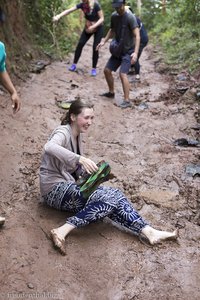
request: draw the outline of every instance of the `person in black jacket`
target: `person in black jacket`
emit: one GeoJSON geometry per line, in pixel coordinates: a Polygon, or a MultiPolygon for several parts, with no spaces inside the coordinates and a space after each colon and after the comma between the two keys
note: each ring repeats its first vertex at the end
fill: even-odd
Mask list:
{"type": "MultiPolygon", "coordinates": [[[[147,45],[149,40],[147,32],[144,26],[144,25],[141,20],[138,16],[134,15],[136,18],[138,25],[140,33],[140,43],[137,60],[133,65],[132,63],[130,70],[128,74],[136,74],[135,79],[137,81],[141,80],[140,79],[140,66],[139,59],[141,55],[143,50],[147,45]]],[[[126,7],[126,11],[130,13],[134,14],[132,9],[128,4],[126,7]]]]}
{"type": "Polygon", "coordinates": [[[138,58],[135,64],[131,65],[131,72],[129,73],[133,73],[133,68],[135,71],[135,75],[136,73],[135,79],[139,81],[140,79],[140,66],[139,59],[141,55],[143,50],[147,45],[149,40],[148,35],[143,23],[142,23],[140,18],[136,16],[136,19],[139,27],[140,33],[140,45],[138,53],[138,58]]]}

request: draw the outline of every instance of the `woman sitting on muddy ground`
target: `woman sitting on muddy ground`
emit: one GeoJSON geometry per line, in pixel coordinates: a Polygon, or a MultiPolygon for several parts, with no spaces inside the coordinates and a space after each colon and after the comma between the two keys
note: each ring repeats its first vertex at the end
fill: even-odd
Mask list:
{"type": "Polygon", "coordinates": [[[81,135],[87,131],[93,121],[94,113],[93,105],[88,102],[84,102],[80,100],[76,100],[71,104],[70,108],[60,126],[54,130],[44,148],[40,170],[40,183],[41,195],[44,202],[51,207],[64,211],[75,212],[74,216],[67,218],[66,223],[59,227],[51,230],[51,238],[56,248],[64,255],[66,254],[65,249],[65,239],[72,230],[89,224],[103,218],[107,217],[116,223],[130,230],[135,234],[139,236],[141,235],[145,237],[152,246],[166,239],[177,239],[178,233],[177,229],[172,232],[156,230],[149,225],[138,213],[120,190],[115,188],[101,185],[85,200],[80,190],[80,187],[76,184],[76,180],[80,173],[81,169],[86,171],[90,174],[98,170],[96,163],[82,155],[81,135]]]}
{"type": "Polygon", "coordinates": [[[73,72],[77,70],[77,64],[81,55],[83,48],[92,35],[94,35],[93,47],[92,60],[92,65],[91,76],[95,76],[97,75],[96,71],[96,67],[98,62],[99,54],[98,50],[96,49],[98,44],[99,44],[103,35],[103,27],[104,17],[103,12],[99,3],[94,0],[82,0],[82,2],[73,7],[68,9],[53,17],[53,22],[57,22],[60,18],[69,14],[79,9],[81,9],[84,15],[85,19],[85,26],[82,32],[78,43],[75,52],[73,64],[70,66],[69,70],[73,72]]]}

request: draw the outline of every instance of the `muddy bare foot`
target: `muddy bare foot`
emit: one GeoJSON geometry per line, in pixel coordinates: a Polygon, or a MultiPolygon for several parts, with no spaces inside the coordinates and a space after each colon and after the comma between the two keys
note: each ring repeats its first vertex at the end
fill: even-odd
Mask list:
{"type": "Polygon", "coordinates": [[[60,236],[59,235],[57,230],[55,229],[53,229],[52,231],[51,229],[50,236],[56,249],[58,249],[62,255],[66,255],[65,244],[65,239],[60,236]]]}
{"type": "Polygon", "coordinates": [[[0,226],[2,226],[5,222],[5,218],[0,216],[0,226]]]}
{"type": "Polygon", "coordinates": [[[147,238],[148,239],[150,244],[153,245],[157,244],[163,241],[170,240],[177,240],[179,233],[178,229],[176,229],[172,232],[164,231],[157,230],[149,226],[148,226],[143,229],[142,234],[144,234],[147,238]]]}

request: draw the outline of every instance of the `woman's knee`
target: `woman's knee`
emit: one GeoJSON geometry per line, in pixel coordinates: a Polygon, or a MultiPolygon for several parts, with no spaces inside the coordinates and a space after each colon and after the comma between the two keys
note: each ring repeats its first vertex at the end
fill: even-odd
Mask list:
{"type": "Polygon", "coordinates": [[[123,195],[120,189],[115,188],[107,186],[102,185],[101,184],[91,196],[90,198],[93,200],[104,200],[102,201],[106,200],[106,202],[108,198],[117,198],[116,195],[116,194],[121,195],[123,195]]]}

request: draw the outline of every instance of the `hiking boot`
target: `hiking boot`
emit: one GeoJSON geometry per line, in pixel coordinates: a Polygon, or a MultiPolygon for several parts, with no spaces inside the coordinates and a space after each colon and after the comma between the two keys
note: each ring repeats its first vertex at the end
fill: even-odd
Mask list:
{"type": "Polygon", "coordinates": [[[100,95],[101,96],[109,98],[114,98],[115,97],[115,93],[109,92],[107,92],[100,95]]]}
{"type": "Polygon", "coordinates": [[[97,74],[96,69],[94,67],[91,71],[91,76],[95,77],[97,74]]]}
{"type": "Polygon", "coordinates": [[[72,64],[69,68],[68,70],[72,72],[75,72],[76,70],[76,64],[72,64]]]}
{"type": "Polygon", "coordinates": [[[130,101],[123,101],[122,103],[117,106],[121,108],[123,109],[132,107],[132,105],[130,101]]]}

